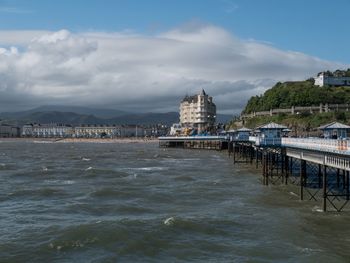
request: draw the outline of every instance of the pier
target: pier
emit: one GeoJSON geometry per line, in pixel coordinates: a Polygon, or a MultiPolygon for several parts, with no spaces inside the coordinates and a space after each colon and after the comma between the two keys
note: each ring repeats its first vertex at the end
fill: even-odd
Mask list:
{"type": "Polygon", "coordinates": [[[300,200],[309,200],[314,201],[321,207],[322,211],[335,211],[339,212],[345,209],[350,199],[350,180],[349,176],[350,172],[350,141],[342,139],[296,138],[282,138],[274,140],[261,140],[261,137],[250,136],[247,141],[237,141],[233,140],[229,142],[228,153],[232,158],[234,163],[245,163],[250,164],[261,170],[262,182],[265,185],[285,185],[292,184],[297,186],[300,200]]]}
{"type": "Polygon", "coordinates": [[[220,150],[224,150],[228,149],[228,138],[225,136],[175,136],[171,137],[167,136],[168,137],[159,137],[159,147],[174,148],[174,147],[178,148],[195,149],[220,150]]]}
{"type": "Polygon", "coordinates": [[[350,198],[350,140],[346,136],[349,126],[336,123],[324,127],[331,127],[332,134],[336,133],[340,137],[336,139],[329,138],[330,130],[325,129],[326,138],[297,138],[285,137],[289,130],[284,126],[275,123],[271,123],[257,128],[254,132],[256,136],[249,136],[253,131],[245,128],[229,133],[225,136],[195,136],[173,137],[159,137],[159,147],[176,147],[190,149],[227,150],[234,164],[241,163],[249,164],[260,170],[263,185],[286,185],[291,184],[297,187],[300,200],[312,200],[323,211],[333,211],[340,212],[347,208],[350,198]]]}

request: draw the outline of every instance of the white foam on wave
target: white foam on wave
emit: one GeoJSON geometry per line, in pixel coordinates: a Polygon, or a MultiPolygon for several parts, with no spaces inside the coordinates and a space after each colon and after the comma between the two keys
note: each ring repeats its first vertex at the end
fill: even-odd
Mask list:
{"type": "Polygon", "coordinates": [[[75,183],[75,181],[71,180],[64,180],[62,183],[66,185],[71,185],[75,183]]]}
{"type": "Polygon", "coordinates": [[[48,172],[48,168],[44,166],[42,167],[42,171],[46,172],[47,170],[48,172]]]}
{"type": "Polygon", "coordinates": [[[143,167],[139,168],[134,168],[135,170],[146,171],[160,171],[167,170],[170,168],[166,167],[143,167]]]}
{"type": "Polygon", "coordinates": [[[138,171],[147,171],[145,172],[160,171],[169,170],[169,167],[162,167],[159,166],[155,167],[139,167],[137,168],[133,167],[119,168],[116,170],[123,171],[127,171],[131,172],[138,171]]]}
{"type": "Polygon", "coordinates": [[[301,247],[297,247],[297,249],[303,253],[309,254],[312,253],[318,252],[322,252],[322,249],[316,248],[301,247]]]}
{"type": "Polygon", "coordinates": [[[71,180],[45,180],[44,183],[49,184],[56,184],[63,185],[61,184],[66,185],[70,185],[75,183],[75,181],[71,180]]]}
{"type": "Polygon", "coordinates": [[[85,171],[88,171],[93,169],[93,167],[89,166],[91,167],[86,168],[85,171]]]}
{"type": "Polygon", "coordinates": [[[165,219],[163,223],[168,226],[173,225],[175,222],[175,218],[174,217],[170,217],[166,219],[165,219]]]}
{"type": "Polygon", "coordinates": [[[323,212],[323,210],[318,206],[314,206],[312,209],[313,212],[323,212]]]}
{"type": "Polygon", "coordinates": [[[86,158],[84,158],[83,156],[82,161],[90,161],[92,159],[86,158]]]}

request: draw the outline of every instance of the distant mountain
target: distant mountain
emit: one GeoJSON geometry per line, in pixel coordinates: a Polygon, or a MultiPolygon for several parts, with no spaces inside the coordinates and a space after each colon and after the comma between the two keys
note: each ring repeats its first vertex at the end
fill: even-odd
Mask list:
{"type": "Polygon", "coordinates": [[[129,114],[116,117],[112,118],[99,118],[93,115],[89,115],[79,114],[72,112],[67,112],[50,111],[46,112],[35,112],[26,114],[22,113],[18,114],[19,115],[2,113],[0,118],[9,123],[17,123],[18,125],[22,125],[28,123],[57,123],[77,125],[84,124],[133,124],[145,125],[160,124],[165,124],[170,125],[175,122],[178,122],[179,116],[177,112],[161,113],[130,114],[129,114]]]}
{"type": "MultiPolygon", "coordinates": [[[[179,113],[175,112],[161,113],[127,113],[122,111],[116,110],[95,109],[83,107],[48,106],[42,106],[31,110],[18,112],[8,112],[0,113],[0,118],[9,123],[21,125],[28,123],[58,123],[75,125],[88,124],[102,124],[106,125],[117,124],[132,124],[145,125],[162,124],[171,125],[179,122],[179,113]]],[[[227,115],[217,114],[217,122],[224,123],[232,119],[232,115],[227,115]]]]}
{"type": "Polygon", "coordinates": [[[4,116],[14,118],[24,118],[22,117],[27,116],[30,114],[40,112],[60,112],[65,113],[70,112],[78,114],[87,115],[93,115],[99,118],[112,118],[128,114],[130,113],[124,111],[112,109],[88,108],[90,107],[73,106],[51,105],[45,105],[29,110],[25,111],[13,112],[8,112],[0,113],[0,118],[4,116]]]}

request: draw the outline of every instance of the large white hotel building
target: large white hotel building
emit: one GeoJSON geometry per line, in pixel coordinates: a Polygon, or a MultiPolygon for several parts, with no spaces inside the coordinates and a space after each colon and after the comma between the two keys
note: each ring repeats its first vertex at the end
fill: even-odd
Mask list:
{"type": "Polygon", "coordinates": [[[185,96],[180,105],[180,123],[182,127],[186,127],[198,129],[198,133],[209,130],[214,126],[216,118],[216,106],[213,102],[212,97],[208,96],[202,88],[201,93],[197,95],[191,96],[185,96]]]}

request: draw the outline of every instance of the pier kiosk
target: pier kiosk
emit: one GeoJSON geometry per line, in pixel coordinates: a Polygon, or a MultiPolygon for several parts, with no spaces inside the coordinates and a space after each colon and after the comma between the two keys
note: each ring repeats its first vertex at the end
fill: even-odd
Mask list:
{"type": "Polygon", "coordinates": [[[322,126],[318,128],[323,131],[323,135],[325,139],[344,139],[348,138],[348,133],[350,130],[350,126],[337,122],[333,122],[322,126]]]}
{"type": "Polygon", "coordinates": [[[245,127],[242,128],[238,129],[236,132],[234,139],[238,141],[249,141],[249,138],[251,131],[252,130],[245,127]]]}
{"type": "Polygon", "coordinates": [[[281,140],[283,133],[283,131],[287,129],[287,127],[273,122],[271,122],[265,125],[264,125],[257,128],[257,135],[255,143],[258,146],[280,146],[281,144],[281,140]]]}

